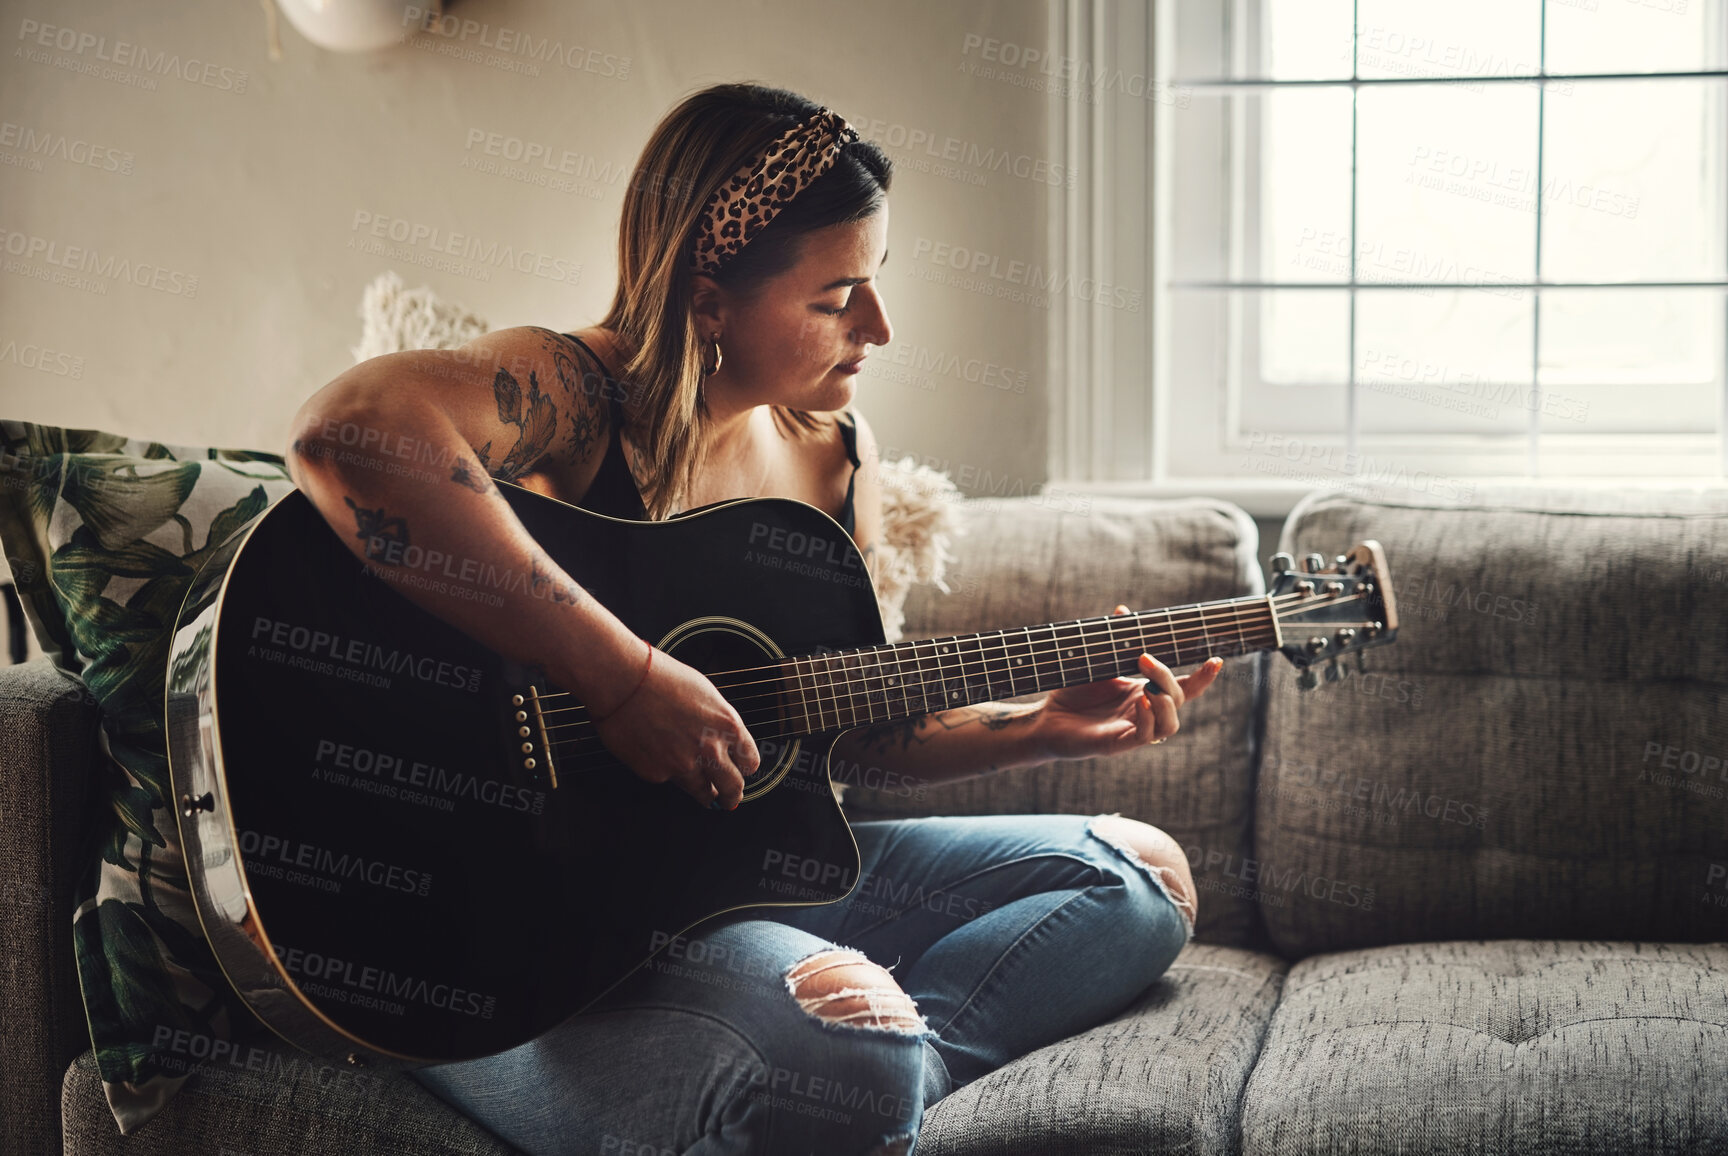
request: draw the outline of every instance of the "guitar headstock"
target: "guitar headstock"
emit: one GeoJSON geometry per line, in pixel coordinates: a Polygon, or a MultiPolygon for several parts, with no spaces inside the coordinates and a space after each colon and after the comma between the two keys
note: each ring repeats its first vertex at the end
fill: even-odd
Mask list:
{"type": "Polygon", "coordinates": [[[1328,661],[1327,681],[1338,681],[1349,672],[1336,660],[1354,652],[1361,667],[1361,651],[1394,641],[1399,624],[1389,567],[1379,542],[1367,539],[1328,563],[1320,554],[1309,554],[1299,570],[1290,554],[1280,552],[1273,557],[1270,595],[1282,643],[1278,649],[1302,671],[1297,684],[1303,689],[1311,689],[1318,681],[1313,667],[1328,661]]]}

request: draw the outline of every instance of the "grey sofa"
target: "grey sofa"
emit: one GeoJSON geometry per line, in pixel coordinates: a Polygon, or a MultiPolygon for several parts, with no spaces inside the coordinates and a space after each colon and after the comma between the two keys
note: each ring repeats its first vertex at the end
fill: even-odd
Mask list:
{"type": "MultiPolygon", "coordinates": [[[[858,820],[926,813],[1121,812],[1163,826],[1187,849],[1201,897],[1198,937],[1134,1006],[1107,1023],[1034,1053],[950,1095],[928,1112],[919,1151],[931,1155],[1003,1153],[1728,1153],[1728,552],[1728,493],[1551,493],[1534,489],[1484,492],[1468,508],[1383,493],[1313,495],[1289,518],[1282,548],[1330,555],[1367,536],[1386,545],[1404,625],[1396,646],[1371,652],[1367,672],[1301,695],[1283,658],[1233,663],[1207,698],[1185,710],[1179,739],[1126,758],[1026,769],[893,795],[852,790],[846,808],[858,820]]],[[[265,1075],[229,1065],[196,1074],[159,1118],[123,1139],[110,1120],[88,1050],[67,935],[72,878],[82,864],[95,712],[76,684],[39,662],[0,671],[0,894],[4,894],[0,1147],[13,1154],[66,1153],[503,1153],[509,1150],[403,1077],[365,1077],[290,1057],[265,1075]]],[[[968,503],[948,595],[920,586],[907,600],[907,637],[1020,624],[1260,591],[1254,524],[1229,504],[1094,498],[1059,510],[1036,499],[968,503]]]]}

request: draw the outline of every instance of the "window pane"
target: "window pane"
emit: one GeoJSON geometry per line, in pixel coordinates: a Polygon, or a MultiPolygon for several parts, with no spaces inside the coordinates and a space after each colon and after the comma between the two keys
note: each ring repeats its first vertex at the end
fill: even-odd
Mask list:
{"type": "Polygon", "coordinates": [[[1239,432],[1272,431],[1333,436],[1344,428],[1349,349],[1349,292],[1342,290],[1239,291],[1229,295],[1236,311],[1237,348],[1258,354],[1236,359],[1231,378],[1239,432]]]}
{"type": "Polygon", "coordinates": [[[1365,433],[1516,433],[1527,429],[1532,331],[1532,293],[1526,290],[1387,290],[1359,292],[1357,306],[1357,364],[1359,429],[1365,433]]]}
{"type": "Polygon", "coordinates": [[[1350,267],[1350,93],[1346,88],[1279,91],[1256,98],[1263,120],[1265,178],[1279,194],[1262,200],[1265,234],[1262,250],[1262,279],[1269,281],[1347,281],[1350,267]]]}
{"type": "Polygon", "coordinates": [[[1547,9],[1547,70],[1552,73],[1687,71],[1723,66],[1721,0],[1636,0],[1552,0],[1547,9]]]}
{"type": "Polygon", "coordinates": [[[1342,292],[1289,290],[1256,294],[1260,308],[1262,362],[1261,377],[1267,384],[1282,385],[1342,384],[1346,382],[1349,350],[1348,294],[1342,292]]]}
{"type": "Polygon", "coordinates": [[[1723,204],[1724,81],[1675,81],[1655,82],[1600,82],[1574,85],[1568,95],[1548,94],[1545,117],[1543,276],[1548,280],[1668,280],[1721,279],[1724,271],[1723,204]]]}
{"type": "Polygon", "coordinates": [[[1351,74],[1353,0],[1266,0],[1265,23],[1266,40],[1264,76],[1274,79],[1347,79],[1351,74]]]}
{"type": "Polygon", "coordinates": [[[1719,290],[1591,290],[1543,290],[1539,379],[1543,385],[1543,430],[1585,433],[1635,431],[1708,433],[1717,427],[1724,369],[1724,293],[1719,290]]]}
{"type": "MultiPolygon", "coordinates": [[[[1358,66],[1361,77],[1407,77],[1535,75],[1540,65],[1541,0],[1359,0],[1358,66]]],[[[1603,0],[1620,4],[1625,0],[1603,0]]]]}
{"type": "Polygon", "coordinates": [[[1530,281],[1534,275],[1535,228],[1533,211],[1537,131],[1535,90],[1521,87],[1491,86],[1472,92],[1461,86],[1362,89],[1359,94],[1358,278],[1363,281],[1530,281]]]}

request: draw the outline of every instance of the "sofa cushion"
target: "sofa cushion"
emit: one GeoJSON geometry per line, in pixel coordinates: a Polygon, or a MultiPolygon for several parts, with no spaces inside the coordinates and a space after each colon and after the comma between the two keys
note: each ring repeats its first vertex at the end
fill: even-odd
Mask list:
{"type": "Polygon", "coordinates": [[[293,486],[278,455],[166,445],[111,434],[0,421],[0,535],[33,627],[56,664],[78,677],[101,708],[101,754],[83,767],[101,804],[96,834],[72,916],[73,940],[91,1038],[100,1061],[115,1119],[124,1130],[147,1120],[185,1076],[184,1058],[164,1053],[153,1043],[162,1030],[191,1029],[226,1037],[231,1022],[255,1023],[234,998],[203,936],[188,884],[171,797],[163,720],[167,653],[177,615],[192,578],[214,548],[293,486]]]}
{"type": "Polygon", "coordinates": [[[344,1156],[507,1156],[517,1152],[404,1075],[371,1073],[334,1067],[304,1055],[254,1048],[231,1053],[198,1069],[167,1108],[143,1128],[123,1137],[117,1132],[104,1102],[94,1055],[83,1053],[65,1073],[62,1102],[66,1156],[186,1156],[193,1153],[232,1156],[276,1156],[288,1153],[340,1153],[344,1156]]]}
{"type": "MultiPolygon", "coordinates": [[[[1073,494],[1057,501],[1044,497],[965,500],[944,592],[929,586],[914,587],[906,602],[906,637],[921,638],[1108,614],[1118,602],[1141,609],[1260,593],[1264,588],[1256,558],[1257,532],[1249,516],[1228,503],[1209,500],[1165,501],[1073,494]]],[[[1204,698],[1182,711],[1182,730],[1171,742],[1114,758],[1057,762],[936,785],[891,780],[864,766],[845,776],[873,789],[850,789],[847,812],[863,819],[930,814],[1051,813],[1120,813],[1164,828],[1186,848],[1201,892],[1197,936],[1201,941],[1249,947],[1265,943],[1254,906],[1203,865],[1243,856],[1250,816],[1255,690],[1262,659],[1233,659],[1204,698]]]]}
{"type": "Polygon", "coordinates": [[[1286,964],[1275,956],[1192,942],[1134,1006],[1103,1025],[1029,1054],[939,1100],[925,1115],[918,1147],[921,1156],[1000,1156],[1177,1152],[1204,1156],[1237,1152],[1239,1102],[1274,1007],[1286,964]]]}
{"type": "Polygon", "coordinates": [[[1728,492],[1549,491],[1520,488],[1484,489],[1469,508],[1388,495],[1314,495],[1290,516],[1282,547],[1301,555],[1372,537],[1386,548],[1402,627],[1394,644],[1365,653],[1367,673],[1299,694],[1287,663],[1273,664],[1253,856],[1226,870],[1258,893],[1274,944],[1288,956],[1422,939],[1530,936],[1694,941],[1728,939],[1728,761],[1728,647],[1728,492]]]}
{"type": "Polygon", "coordinates": [[[1301,961],[1290,970],[1259,1061],[1248,1082],[1242,1116],[1243,1156],[1361,1153],[1675,1153],[1728,1152],[1728,945],[1513,940],[1419,943],[1318,956],[1301,961]]]}
{"type": "Polygon", "coordinates": [[[0,849],[0,964],[5,981],[0,989],[0,1152],[18,1156],[60,1156],[59,1091],[64,1068],[90,1044],[66,922],[78,879],[85,874],[92,787],[88,770],[95,753],[97,707],[82,686],[44,659],[0,669],[0,849]]]}

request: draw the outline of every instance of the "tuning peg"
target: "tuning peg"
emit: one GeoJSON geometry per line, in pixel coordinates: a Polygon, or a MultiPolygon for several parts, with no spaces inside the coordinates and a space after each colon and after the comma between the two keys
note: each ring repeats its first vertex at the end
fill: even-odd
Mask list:
{"type": "Polygon", "coordinates": [[[1297,685],[1299,690],[1306,691],[1314,689],[1318,684],[1318,677],[1312,667],[1304,667],[1297,677],[1297,685]]]}
{"type": "Polygon", "coordinates": [[[1275,574],[1280,574],[1288,572],[1294,569],[1294,560],[1291,554],[1281,551],[1273,555],[1270,560],[1271,571],[1275,574]]]}
{"type": "Polygon", "coordinates": [[[1349,673],[1348,668],[1341,666],[1338,660],[1335,658],[1327,665],[1325,677],[1329,683],[1341,682],[1349,673]]]}
{"type": "Polygon", "coordinates": [[[1303,569],[1308,573],[1319,573],[1324,569],[1325,563],[1323,556],[1317,553],[1310,553],[1305,556],[1303,562],[1303,569]]]}

